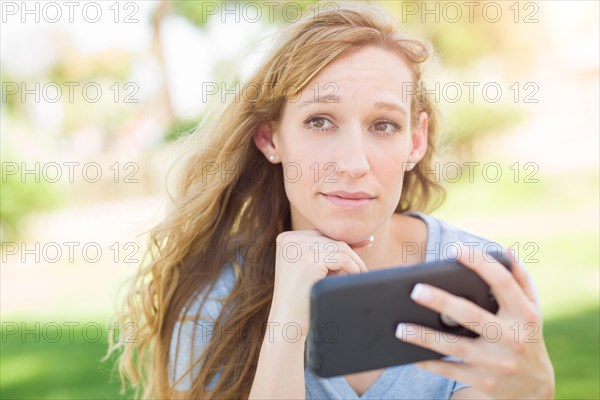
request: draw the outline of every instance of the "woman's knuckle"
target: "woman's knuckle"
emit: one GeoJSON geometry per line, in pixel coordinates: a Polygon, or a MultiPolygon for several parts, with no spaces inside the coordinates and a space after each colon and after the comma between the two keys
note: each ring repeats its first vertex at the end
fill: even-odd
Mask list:
{"type": "Polygon", "coordinates": [[[539,323],[541,319],[538,311],[533,305],[529,305],[523,308],[523,316],[527,322],[538,323],[539,323]]]}
{"type": "Polygon", "coordinates": [[[454,344],[455,348],[455,353],[458,358],[463,359],[467,359],[468,352],[468,348],[467,347],[463,341],[459,340],[454,344]]]}
{"type": "Polygon", "coordinates": [[[518,355],[522,355],[526,352],[528,347],[524,340],[514,340],[511,345],[511,349],[514,354],[518,355]]]}
{"type": "Polygon", "coordinates": [[[504,374],[509,375],[510,375],[516,372],[517,368],[517,364],[515,360],[511,358],[507,359],[505,359],[500,361],[498,365],[498,367],[504,374]]]}
{"type": "Polygon", "coordinates": [[[492,322],[494,321],[489,321],[488,317],[489,313],[485,311],[478,309],[473,311],[473,315],[472,319],[475,321],[480,321],[485,325],[492,322]]]}
{"type": "Polygon", "coordinates": [[[508,273],[504,273],[500,275],[501,276],[497,279],[497,283],[498,287],[502,290],[507,290],[512,284],[512,279],[513,279],[508,273]]]}
{"type": "Polygon", "coordinates": [[[443,308],[447,306],[448,304],[448,298],[441,293],[435,288],[434,288],[430,291],[430,295],[431,303],[434,304],[439,307],[443,308]]]}
{"type": "Polygon", "coordinates": [[[348,269],[352,271],[354,270],[354,261],[348,254],[344,253],[341,254],[341,259],[344,266],[348,269]]]}
{"type": "Polygon", "coordinates": [[[492,391],[496,386],[497,382],[495,377],[491,376],[487,376],[482,378],[480,383],[481,385],[484,389],[484,391],[492,391]]]}

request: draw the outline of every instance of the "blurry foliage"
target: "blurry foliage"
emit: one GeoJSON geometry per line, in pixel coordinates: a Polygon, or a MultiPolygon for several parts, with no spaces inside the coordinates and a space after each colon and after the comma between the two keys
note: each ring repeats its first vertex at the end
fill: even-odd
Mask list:
{"type": "Polygon", "coordinates": [[[198,124],[198,120],[179,120],[173,122],[167,129],[164,138],[165,142],[171,142],[175,141],[181,137],[190,134],[194,131],[198,124]]]}
{"type": "MultiPolygon", "coordinates": [[[[454,70],[460,75],[467,76],[480,59],[492,55],[502,60],[502,69],[509,70],[516,59],[522,58],[521,62],[533,56],[534,52],[523,50],[523,46],[530,46],[529,42],[519,44],[517,26],[508,14],[495,23],[484,21],[481,4],[474,8],[471,23],[465,7],[461,18],[456,22],[452,22],[442,17],[452,18],[442,10],[447,6],[442,2],[433,2],[429,4],[411,1],[378,2],[395,15],[400,24],[400,29],[414,36],[425,38],[431,42],[443,68],[454,70]],[[440,18],[436,21],[436,13],[424,14],[423,9],[431,10],[439,9],[440,18]]],[[[502,102],[495,103],[477,102],[466,102],[464,90],[460,101],[454,104],[442,101],[438,107],[443,110],[442,128],[446,142],[456,148],[457,152],[473,157],[471,150],[476,139],[491,134],[500,134],[522,122],[527,116],[522,104],[502,102]]],[[[474,74],[472,79],[464,79],[473,82],[477,78],[474,74]]],[[[443,77],[434,77],[439,81],[443,77]]]]}
{"type": "MultiPolygon", "coordinates": [[[[64,198],[64,194],[60,191],[57,183],[49,183],[40,178],[39,182],[35,182],[31,175],[27,175],[27,179],[22,179],[21,175],[18,171],[15,175],[3,173],[0,193],[0,230],[2,233],[2,242],[20,239],[22,232],[22,226],[21,222],[22,218],[33,212],[47,211],[59,207],[63,202],[64,198]]],[[[3,157],[2,163],[6,163],[3,157]]]]}
{"type": "MultiPolygon", "coordinates": [[[[75,131],[82,126],[91,125],[100,127],[107,136],[113,135],[124,122],[131,118],[131,110],[130,103],[125,103],[124,99],[128,96],[134,101],[137,97],[138,85],[127,82],[134,60],[134,55],[122,50],[107,50],[90,55],[77,51],[66,37],[64,43],[68,43],[69,49],[65,54],[48,72],[49,81],[55,82],[63,88],[63,96],[67,99],[68,93],[66,82],[73,82],[80,83],[73,90],[75,94],[75,101],[67,101],[63,103],[65,108],[63,124],[64,133],[75,131]],[[88,113],[90,103],[82,100],[83,89],[87,83],[99,84],[103,91],[94,113],[88,113]]],[[[94,89],[90,89],[90,93],[95,93],[94,89]]]]}
{"type": "MultiPolygon", "coordinates": [[[[474,103],[460,102],[447,108],[441,121],[444,139],[444,144],[449,144],[463,147],[462,151],[468,153],[475,139],[487,133],[489,134],[502,132],[515,126],[524,120],[527,114],[523,108],[519,107],[515,104],[493,104],[482,102],[474,103]]],[[[473,159],[475,155],[466,155],[469,159],[473,159]]]]}
{"type": "MultiPolygon", "coordinates": [[[[444,203],[435,213],[448,220],[458,220],[475,215],[488,216],[506,215],[508,217],[535,212],[551,215],[563,212],[584,209],[596,204],[600,194],[598,184],[600,177],[598,170],[582,169],[575,174],[570,171],[550,174],[544,172],[529,163],[533,167],[525,167],[526,162],[518,162],[511,160],[496,159],[501,173],[500,178],[495,179],[495,170],[490,170],[489,178],[485,178],[481,162],[470,174],[466,167],[461,171],[458,181],[454,181],[454,171],[449,169],[446,175],[447,179],[441,179],[441,184],[445,187],[448,194],[444,203]]],[[[598,259],[597,241],[596,250],[579,253],[576,251],[563,253],[556,256],[568,258],[573,265],[581,266],[579,256],[598,259]]],[[[555,226],[561,235],[565,234],[562,227],[555,226]]],[[[577,232],[583,236],[592,237],[586,232],[577,232]]],[[[510,237],[515,238],[519,233],[519,228],[510,237]]],[[[548,261],[561,263],[565,260],[557,261],[556,257],[548,261]]],[[[556,248],[554,243],[546,249],[556,248]]],[[[591,265],[599,265],[595,260],[591,265]]],[[[565,235],[574,235],[571,231],[565,235]]]]}
{"type": "Polygon", "coordinates": [[[434,31],[430,39],[434,45],[441,59],[447,64],[465,67],[479,58],[488,53],[491,49],[489,38],[482,34],[479,28],[479,32],[474,32],[472,24],[455,24],[451,26],[439,24],[438,29],[434,31]]]}
{"type": "Polygon", "coordinates": [[[262,23],[270,23],[272,22],[280,24],[293,21],[299,18],[297,11],[297,6],[299,6],[304,14],[305,8],[318,1],[312,0],[297,0],[293,2],[272,2],[244,0],[215,2],[211,0],[176,0],[171,2],[175,13],[184,17],[198,27],[205,29],[208,21],[212,18],[218,18],[220,14],[224,10],[232,10],[232,14],[227,17],[232,19],[234,14],[245,16],[250,20],[256,19],[262,23]],[[260,15],[256,9],[256,6],[260,7],[260,15]]]}
{"type": "MultiPolygon", "coordinates": [[[[493,53],[509,61],[507,65],[517,60],[528,62],[533,55],[535,42],[524,40],[519,40],[520,29],[527,25],[514,23],[512,14],[507,12],[508,5],[502,7],[505,15],[496,22],[492,22],[484,20],[482,10],[485,3],[473,4],[472,21],[469,21],[469,12],[467,6],[456,3],[452,5],[442,2],[420,2],[399,0],[389,1],[375,1],[396,16],[400,29],[418,37],[424,37],[431,41],[443,64],[452,67],[466,68],[470,66],[480,58],[493,53]],[[456,8],[460,9],[460,17],[454,21],[456,8]]],[[[489,18],[494,18],[491,10],[489,18]]]]}
{"type": "Polygon", "coordinates": [[[3,68],[0,68],[0,98],[2,99],[0,111],[0,115],[7,113],[14,115],[21,112],[23,108],[20,106],[21,102],[20,96],[7,96],[4,89],[8,87],[6,83],[12,82],[16,83],[18,81],[10,76],[6,72],[3,68]]]}
{"type": "Polygon", "coordinates": [[[223,82],[226,86],[226,90],[219,89],[218,94],[208,97],[206,105],[195,119],[179,120],[173,121],[165,131],[164,142],[173,142],[183,136],[193,133],[202,119],[209,114],[214,115],[223,110],[229,101],[236,101],[234,97],[233,90],[238,84],[241,91],[242,80],[240,73],[236,70],[235,61],[222,59],[216,62],[212,72],[213,82],[223,82]]]}
{"type": "MultiPolygon", "coordinates": [[[[134,54],[121,50],[111,49],[89,55],[77,50],[73,45],[69,43],[70,49],[65,54],[47,73],[52,81],[64,82],[68,81],[75,82],[81,82],[92,81],[102,76],[121,82],[125,81],[129,75],[134,59],[134,54]]],[[[65,42],[70,42],[65,37],[65,42]]]]}

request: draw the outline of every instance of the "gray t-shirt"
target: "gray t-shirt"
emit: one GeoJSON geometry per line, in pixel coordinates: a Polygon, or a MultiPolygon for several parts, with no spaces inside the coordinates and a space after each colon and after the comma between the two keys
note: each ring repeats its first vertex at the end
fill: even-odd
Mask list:
{"type": "MultiPolygon", "coordinates": [[[[359,397],[343,376],[324,378],[315,375],[307,364],[305,371],[306,399],[437,399],[450,398],[455,391],[468,386],[461,382],[428,372],[412,364],[388,367],[368,389],[359,397]]],[[[214,323],[221,309],[223,300],[232,289],[235,279],[235,272],[232,265],[228,263],[221,274],[202,310],[198,309],[200,300],[206,295],[206,290],[202,292],[189,310],[188,315],[202,315],[202,318],[192,321],[177,322],[171,343],[169,375],[172,383],[190,367],[190,361],[194,360],[208,343],[210,336],[216,329],[214,323]],[[177,348],[177,338],[179,332],[179,348],[177,348]],[[198,326],[193,334],[194,323],[198,326]]],[[[457,244],[465,243],[476,251],[487,251],[491,248],[502,250],[500,244],[457,228],[434,216],[418,212],[407,212],[403,214],[421,218],[427,224],[428,232],[426,246],[426,262],[454,257],[453,250],[457,244]]],[[[191,389],[191,378],[188,374],[176,383],[177,390],[185,391],[191,389]]],[[[213,387],[220,376],[219,372],[208,387],[213,387]]],[[[199,364],[192,369],[194,375],[199,372],[199,364]]],[[[415,252],[415,248],[406,247],[405,251],[415,252]]],[[[461,361],[453,357],[444,357],[448,360],[461,361]]]]}

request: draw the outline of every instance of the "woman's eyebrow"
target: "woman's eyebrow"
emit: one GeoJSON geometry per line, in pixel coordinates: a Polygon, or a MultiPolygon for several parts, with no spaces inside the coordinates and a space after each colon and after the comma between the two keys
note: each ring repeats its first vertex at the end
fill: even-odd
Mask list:
{"type": "Polygon", "coordinates": [[[384,109],[389,109],[398,111],[406,115],[408,113],[407,112],[404,107],[398,104],[394,103],[379,101],[373,104],[375,108],[384,109]]]}
{"type": "Polygon", "coordinates": [[[324,95],[316,98],[312,98],[301,103],[300,104],[299,108],[301,108],[314,103],[337,103],[341,101],[341,97],[336,95],[324,95]]]}
{"type": "MultiPolygon", "coordinates": [[[[300,103],[299,109],[310,104],[319,103],[337,103],[342,101],[342,97],[335,95],[325,95],[310,99],[300,103]]],[[[380,109],[389,109],[393,110],[398,111],[406,115],[407,111],[401,105],[394,103],[382,101],[374,102],[374,107],[380,109]]]]}

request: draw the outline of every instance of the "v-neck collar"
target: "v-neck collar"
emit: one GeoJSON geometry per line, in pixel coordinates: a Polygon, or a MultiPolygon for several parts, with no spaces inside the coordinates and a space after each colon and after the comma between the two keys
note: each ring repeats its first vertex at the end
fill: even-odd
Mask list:
{"type": "MultiPolygon", "coordinates": [[[[397,370],[399,369],[393,366],[385,369],[383,372],[371,385],[363,394],[359,396],[350,385],[343,375],[338,376],[333,379],[338,383],[338,387],[343,388],[343,393],[339,393],[346,399],[367,399],[372,393],[381,391],[381,387],[388,378],[393,376],[393,380],[397,379],[397,370]]],[[[380,394],[377,398],[381,397],[380,394]]]]}

